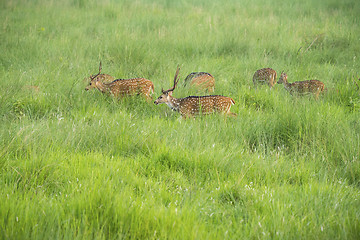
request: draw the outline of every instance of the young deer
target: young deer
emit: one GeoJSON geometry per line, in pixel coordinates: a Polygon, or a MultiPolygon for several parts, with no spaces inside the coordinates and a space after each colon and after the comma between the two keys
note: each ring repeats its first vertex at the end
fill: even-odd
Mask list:
{"type": "Polygon", "coordinates": [[[279,84],[283,83],[285,88],[291,95],[298,94],[298,95],[313,94],[317,100],[320,93],[326,91],[324,83],[318,80],[311,80],[301,81],[290,83],[288,83],[287,78],[287,74],[284,72],[282,72],[280,77],[278,83],[279,84]]]}
{"type": "Polygon", "coordinates": [[[150,94],[154,93],[154,86],[151,81],[144,78],[124,79],[117,79],[109,83],[104,83],[100,76],[101,66],[97,75],[92,76],[89,86],[84,89],[89,91],[89,89],[96,88],[100,91],[104,93],[109,93],[116,97],[122,96],[141,95],[145,96],[148,99],[152,99],[150,94]]]}
{"type": "Polygon", "coordinates": [[[270,88],[270,89],[275,85],[276,81],[277,74],[276,71],[270,68],[263,68],[256,71],[253,76],[253,83],[255,87],[256,88],[258,84],[267,84],[270,88]]]}
{"type": "Polygon", "coordinates": [[[162,103],[166,103],[172,110],[177,111],[185,118],[201,114],[209,114],[219,112],[230,115],[236,116],[236,114],[230,112],[231,106],[236,103],[232,98],[218,95],[202,96],[190,96],[183,98],[173,98],[172,94],[178,82],[179,67],[178,67],[174,78],[174,82],[173,87],[165,91],[162,88],[162,93],[159,97],[154,103],[157,105],[162,103]]]}
{"type": "MultiPolygon", "coordinates": [[[[100,61],[99,68],[99,73],[94,75],[92,75],[88,78],[86,78],[87,82],[88,80],[92,81],[95,77],[96,78],[103,83],[109,83],[114,81],[116,79],[112,76],[107,74],[101,74],[101,72],[102,66],[100,61]]],[[[92,85],[90,85],[86,87],[86,90],[88,90],[92,88],[94,88],[90,86],[92,85]]]]}
{"type": "Polygon", "coordinates": [[[201,90],[205,90],[209,92],[214,92],[215,83],[215,79],[211,74],[204,72],[192,72],[185,78],[184,83],[184,87],[186,87],[190,82],[190,86],[193,86],[201,90]]]}

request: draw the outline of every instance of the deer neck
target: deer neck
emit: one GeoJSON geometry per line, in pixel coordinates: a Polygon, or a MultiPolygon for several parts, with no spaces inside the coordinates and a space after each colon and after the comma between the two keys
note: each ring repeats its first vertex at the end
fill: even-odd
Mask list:
{"type": "Polygon", "coordinates": [[[101,81],[97,81],[95,85],[101,92],[107,92],[109,88],[109,87],[102,82],[101,81]]]}
{"type": "Polygon", "coordinates": [[[291,90],[291,85],[292,84],[288,83],[287,79],[283,79],[283,83],[286,90],[289,91],[291,90]]]}
{"type": "Polygon", "coordinates": [[[180,105],[180,100],[171,96],[168,96],[168,101],[165,103],[174,111],[179,111],[180,105]]]}

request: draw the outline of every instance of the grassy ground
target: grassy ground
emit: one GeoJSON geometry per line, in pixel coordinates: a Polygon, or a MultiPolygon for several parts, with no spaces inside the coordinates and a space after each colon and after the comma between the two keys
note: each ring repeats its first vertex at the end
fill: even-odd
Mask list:
{"type": "MultiPolygon", "coordinates": [[[[360,2],[356,1],[262,1],[153,1],[87,1],[83,0],[53,1],[6,1],[0,0],[0,88],[0,239],[108,239],[254,239],[360,239],[360,92],[355,83],[359,77],[360,2]],[[232,97],[237,102],[232,108],[238,118],[213,116],[184,120],[165,105],[156,106],[140,98],[115,100],[96,91],[86,92],[84,78],[97,72],[99,61],[102,61],[102,71],[118,78],[144,77],[155,82],[155,99],[163,88],[169,88],[178,63],[181,67],[181,80],[191,71],[208,71],[216,78],[216,93],[232,97]],[[328,88],[328,92],[318,100],[290,96],[280,84],[270,91],[265,87],[255,91],[252,87],[252,74],[261,67],[273,67],[277,72],[286,71],[290,82],[308,79],[320,79],[328,88]]],[[[178,88],[173,95],[183,97],[193,92],[178,88]]]]}

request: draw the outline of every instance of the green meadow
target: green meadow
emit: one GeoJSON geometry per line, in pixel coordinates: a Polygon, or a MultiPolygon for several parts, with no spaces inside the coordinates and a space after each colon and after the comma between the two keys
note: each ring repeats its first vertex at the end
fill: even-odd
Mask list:
{"type": "Polygon", "coordinates": [[[0,0],[0,239],[360,239],[360,68],[360,2],[356,0],[311,0],[295,1],[273,0],[178,0],[118,0],[62,0],[0,0]],[[202,94],[193,89],[182,89],[183,79],[192,71],[210,72],[216,79],[215,94],[232,97],[236,103],[231,109],[238,117],[218,115],[185,119],[164,104],[156,105],[140,97],[115,99],[96,90],[85,91],[89,76],[98,72],[100,60],[103,72],[118,78],[145,77],[155,84],[154,100],[161,94],[161,88],[170,89],[178,63],[181,67],[179,85],[174,92],[174,97],[202,94]],[[292,96],[279,83],[271,90],[266,86],[253,89],[252,76],[256,70],[265,67],[287,72],[289,82],[317,79],[325,83],[328,91],[318,99],[292,96]]]}

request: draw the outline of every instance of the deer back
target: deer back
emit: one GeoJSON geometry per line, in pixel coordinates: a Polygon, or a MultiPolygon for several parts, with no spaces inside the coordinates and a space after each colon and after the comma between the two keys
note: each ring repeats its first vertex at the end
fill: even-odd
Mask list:
{"type": "Polygon", "coordinates": [[[215,79],[210,73],[202,72],[192,72],[185,78],[184,82],[184,86],[186,86],[189,84],[201,90],[206,90],[209,92],[213,92],[215,87],[215,79]]]}
{"type": "Polygon", "coordinates": [[[271,89],[275,84],[277,75],[276,71],[271,68],[263,68],[256,71],[253,76],[253,81],[254,85],[261,84],[268,84],[271,89]]]}
{"type": "Polygon", "coordinates": [[[117,97],[119,96],[134,95],[142,95],[146,97],[147,98],[151,98],[151,96],[150,96],[154,91],[154,87],[153,83],[149,80],[144,78],[135,78],[131,79],[117,79],[110,83],[104,85],[109,89],[110,93],[117,97]]]}
{"type": "Polygon", "coordinates": [[[184,98],[178,99],[179,112],[184,116],[192,116],[200,114],[209,114],[213,113],[218,112],[229,114],[231,106],[236,103],[232,98],[219,95],[212,95],[208,96],[191,96],[184,98]]]}

